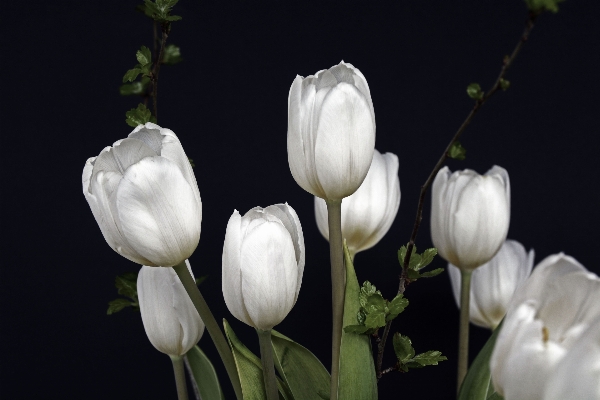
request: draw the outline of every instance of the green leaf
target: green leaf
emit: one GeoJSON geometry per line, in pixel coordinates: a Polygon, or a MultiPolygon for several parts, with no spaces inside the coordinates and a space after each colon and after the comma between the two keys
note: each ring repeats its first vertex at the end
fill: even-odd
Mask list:
{"type": "Polygon", "coordinates": [[[411,339],[399,333],[395,333],[393,337],[393,345],[395,353],[397,358],[401,364],[406,362],[414,357],[415,351],[412,345],[411,339]]]}
{"type": "Polygon", "coordinates": [[[151,61],[152,59],[150,50],[145,46],[141,46],[140,50],[137,51],[136,56],[137,60],[142,67],[147,65],[152,62],[151,61]]]}
{"type": "Polygon", "coordinates": [[[510,86],[510,81],[503,79],[501,79],[499,83],[500,88],[504,91],[506,91],[510,86]]]}
{"type": "Polygon", "coordinates": [[[438,253],[436,248],[430,248],[428,249],[427,249],[423,252],[420,266],[419,270],[425,267],[431,263],[436,255],[438,253]]]}
{"type": "Polygon", "coordinates": [[[198,391],[201,399],[217,399],[224,400],[224,398],[214,366],[202,350],[196,345],[189,350],[184,357],[191,372],[194,389],[198,391]]]}
{"type": "Polygon", "coordinates": [[[372,329],[377,329],[386,325],[386,315],[384,311],[375,310],[366,315],[366,319],[364,323],[367,328],[372,329]]]}
{"type": "Polygon", "coordinates": [[[173,65],[183,61],[183,60],[181,56],[180,49],[179,47],[172,44],[169,44],[169,45],[165,47],[163,54],[162,63],[164,64],[173,65]]]}
{"type": "MultiPolygon", "coordinates": [[[[340,368],[338,398],[346,400],[372,400],[377,399],[377,383],[370,339],[368,335],[359,335],[352,333],[343,332],[340,351],[340,368]]],[[[346,281],[343,326],[356,325],[358,312],[360,308],[359,295],[361,291],[349,252],[344,242],[344,250],[346,269],[346,281]]]]}
{"type": "MultiPolygon", "coordinates": [[[[223,318],[224,330],[232,351],[241,383],[244,400],[266,400],[266,394],[264,388],[262,365],[260,359],[255,355],[238,339],[233,330],[227,321],[223,318]]],[[[280,397],[286,400],[295,400],[288,394],[289,390],[286,384],[277,378],[280,397]]]]}
{"type": "Polygon", "coordinates": [[[559,9],[557,4],[565,0],[525,0],[527,7],[532,11],[536,12],[549,11],[553,13],[557,13],[559,9]]]}
{"type": "Polygon", "coordinates": [[[141,124],[144,124],[148,122],[156,122],[155,118],[153,117],[151,113],[144,104],[140,103],[136,109],[132,109],[126,113],[126,122],[129,126],[136,127],[141,124]]]}
{"type": "Polygon", "coordinates": [[[468,96],[476,100],[480,100],[483,99],[484,93],[481,89],[480,85],[476,83],[470,83],[467,88],[467,92],[468,96]]]}
{"type": "Polygon", "coordinates": [[[489,366],[489,362],[495,345],[496,339],[501,329],[501,325],[496,328],[471,365],[463,382],[459,391],[458,400],[485,400],[493,398],[490,390],[491,376],[489,366]]]}
{"type": "Polygon", "coordinates": [[[204,282],[208,277],[208,275],[203,275],[205,276],[201,276],[195,279],[195,282],[197,286],[204,282]]]}
{"type": "Polygon", "coordinates": [[[448,157],[453,158],[451,159],[464,160],[466,157],[466,149],[461,145],[459,141],[455,141],[452,145],[448,152],[448,157]]]}
{"type": "Polygon", "coordinates": [[[127,84],[123,84],[119,89],[120,94],[125,96],[128,95],[141,95],[144,91],[143,86],[141,82],[133,82],[135,83],[127,84]]]}
{"type": "Polygon", "coordinates": [[[431,350],[433,351],[428,351],[424,353],[419,354],[415,356],[407,363],[410,368],[419,368],[430,365],[438,365],[438,362],[447,360],[447,357],[440,355],[443,354],[439,351],[435,351],[431,350]]]}
{"type": "Polygon", "coordinates": [[[167,21],[172,22],[181,20],[182,18],[181,16],[173,15],[172,16],[168,16],[164,19],[167,21]]]}
{"type": "Polygon", "coordinates": [[[118,294],[129,297],[133,299],[137,299],[137,274],[133,273],[125,273],[127,274],[120,275],[115,278],[115,286],[118,290],[118,294]]]}
{"type": "Polygon", "coordinates": [[[381,297],[381,292],[377,290],[376,289],[375,285],[371,284],[369,281],[365,281],[362,286],[360,290],[359,297],[359,302],[361,307],[365,307],[367,303],[367,299],[372,295],[378,293],[381,297]]]}
{"type": "Polygon", "coordinates": [[[136,79],[138,75],[142,72],[140,68],[136,67],[127,71],[123,78],[123,83],[130,82],[131,82],[136,79]]]}
{"type": "Polygon", "coordinates": [[[121,298],[119,298],[108,302],[109,306],[107,310],[107,315],[110,315],[120,311],[125,308],[130,306],[134,306],[137,304],[129,300],[121,298]]]}
{"type": "Polygon", "coordinates": [[[273,329],[271,338],[275,357],[275,366],[279,374],[287,384],[293,396],[294,400],[312,400],[317,399],[324,394],[329,398],[330,384],[330,376],[326,369],[314,354],[304,347],[273,329]]]}
{"type": "Polygon", "coordinates": [[[406,298],[403,297],[403,294],[399,294],[388,304],[389,313],[386,317],[386,322],[394,319],[408,306],[409,302],[406,298]]]}
{"type": "Polygon", "coordinates": [[[437,268],[437,269],[430,271],[422,273],[418,276],[421,278],[427,278],[436,276],[440,274],[444,271],[444,268],[437,268]]]}

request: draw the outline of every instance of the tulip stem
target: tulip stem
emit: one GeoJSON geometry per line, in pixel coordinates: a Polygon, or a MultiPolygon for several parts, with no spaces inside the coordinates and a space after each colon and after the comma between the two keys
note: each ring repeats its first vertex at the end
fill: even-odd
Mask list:
{"type": "Polygon", "coordinates": [[[272,345],[271,338],[271,329],[264,331],[260,329],[257,329],[259,339],[261,358],[263,373],[263,378],[267,400],[278,400],[279,398],[274,366],[272,345]]]}
{"type": "Polygon", "coordinates": [[[183,357],[179,356],[169,355],[172,361],[175,377],[178,399],[179,400],[188,400],[188,396],[186,383],[184,366],[183,357]]]}
{"type": "Polygon", "coordinates": [[[457,382],[457,394],[459,391],[462,383],[466,375],[468,367],[469,324],[470,308],[470,291],[472,271],[461,270],[461,286],[460,309],[459,338],[459,352],[457,382]]]}
{"type": "Polygon", "coordinates": [[[330,400],[334,400],[338,399],[339,369],[340,347],[341,343],[344,307],[345,285],[345,271],[343,255],[343,241],[341,227],[341,209],[342,199],[338,200],[326,200],[328,215],[329,238],[332,286],[332,306],[333,316],[332,339],[332,355],[331,378],[330,400]]]}
{"type": "Polygon", "coordinates": [[[242,400],[243,398],[241,386],[234,358],[231,350],[227,342],[219,325],[215,319],[206,302],[199,290],[186,265],[183,262],[173,267],[205,325],[222,360],[234,389],[237,399],[242,400]]]}

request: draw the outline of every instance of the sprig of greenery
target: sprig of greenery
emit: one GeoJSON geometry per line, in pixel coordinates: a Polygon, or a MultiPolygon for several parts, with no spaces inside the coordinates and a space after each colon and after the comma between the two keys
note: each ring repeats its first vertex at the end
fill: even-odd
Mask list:
{"type": "Polygon", "coordinates": [[[438,362],[447,360],[447,357],[443,356],[441,352],[432,350],[416,355],[415,349],[413,347],[410,338],[399,333],[395,333],[393,339],[393,346],[398,362],[396,369],[407,373],[409,369],[420,368],[430,365],[438,365],[438,362]]]}
{"type": "Polygon", "coordinates": [[[118,298],[109,302],[109,306],[107,310],[107,315],[110,315],[120,311],[127,307],[132,307],[133,310],[139,310],[139,304],[137,290],[137,280],[138,272],[129,272],[124,274],[120,275],[115,278],[115,286],[118,290],[118,294],[129,298],[129,300],[124,298],[118,298]]]}
{"type": "MultiPolygon", "coordinates": [[[[421,254],[418,254],[416,246],[413,246],[409,262],[408,268],[405,272],[408,279],[412,281],[422,278],[427,278],[436,276],[443,272],[444,268],[438,268],[427,272],[421,273],[420,271],[431,263],[437,254],[437,248],[430,248],[426,250],[421,254]]],[[[407,250],[407,246],[402,246],[398,251],[398,257],[401,267],[403,265],[407,250]]]]}

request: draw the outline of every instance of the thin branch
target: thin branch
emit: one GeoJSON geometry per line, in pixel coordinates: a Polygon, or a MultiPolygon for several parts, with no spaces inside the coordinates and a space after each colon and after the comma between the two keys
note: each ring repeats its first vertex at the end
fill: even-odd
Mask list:
{"type": "Polygon", "coordinates": [[[152,94],[154,109],[154,116],[158,122],[157,105],[157,96],[158,80],[160,68],[162,62],[165,45],[167,40],[170,29],[170,24],[168,23],[161,24],[162,38],[160,46],[160,50],[157,58],[154,64],[151,77],[153,85],[152,94]]]}
{"type": "MultiPolygon", "coordinates": [[[[461,136],[476,114],[481,108],[501,87],[501,83],[510,67],[526,41],[527,41],[534,26],[534,22],[540,12],[530,12],[523,32],[511,55],[504,58],[501,70],[496,80],[489,91],[485,94],[481,100],[476,100],[475,104],[463,122],[446,147],[442,155],[429,175],[426,181],[421,187],[415,220],[403,264],[399,282],[398,294],[403,294],[407,285],[410,281],[407,276],[406,272],[408,269],[411,255],[422,219],[422,215],[426,194],[435,177],[446,161],[452,146],[461,136]]],[[[377,370],[378,379],[385,373],[391,369],[381,371],[381,366],[383,358],[383,353],[392,322],[390,320],[385,327],[381,340],[378,345],[377,370]]]]}

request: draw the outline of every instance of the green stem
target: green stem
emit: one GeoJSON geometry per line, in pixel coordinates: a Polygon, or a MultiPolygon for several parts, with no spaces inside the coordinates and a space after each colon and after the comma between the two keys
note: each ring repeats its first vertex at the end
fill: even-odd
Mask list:
{"type": "Polygon", "coordinates": [[[271,329],[264,331],[257,328],[257,331],[259,338],[261,358],[263,373],[263,378],[265,387],[265,391],[267,395],[267,400],[278,400],[279,397],[273,359],[273,352],[271,340],[271,329]]]}
{"type": "Polygon", "coordinates": [[[243,398],[241,386],[232,352],[218,324],[185,264],[185,261],[173,267],[205,325],[222,360],[234,389],[237,399],[242,400],[243,398]]]}
{"type": "Polygon", "coordinates": [[[178,400],[188,400],[188,396],[186,384],[184,365],[183,361],[183,357],[179,356],[169,355],[172,361],[174,372],[177,390],[178,400]]]}
{"type": "Polygon", "coordinates": [[[330,400],[337,400],[339,379],[339,364],[343,319],[345,287],[345,273],[343,255],[343,243],[341,227],[341,208],[342,200],[326,200],[328,215],[329,236],[332,288],[332,305],[333,317],[332,340],[332,355],[330,400]]]}
{"type": "Polygon", "coordinates": [[[472,271],[461,270],[461,287],[460,310],[459,341],[459,355],[458,364],[457,387],[457,394],[466,375],[468,367],[468,356],[469,334],[470,299],[470,288],[472,271]]]}

